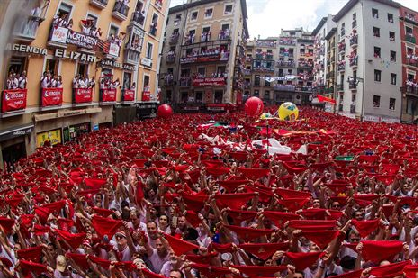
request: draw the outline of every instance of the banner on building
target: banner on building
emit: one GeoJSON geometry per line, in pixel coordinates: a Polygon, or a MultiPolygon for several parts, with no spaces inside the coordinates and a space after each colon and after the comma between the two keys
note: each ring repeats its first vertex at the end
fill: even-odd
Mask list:
{"type": "Polygon", "coordinates": [[[2,102],[2,112],[4,113],[13,111],[22,110],[26,108],[27,90],[28,89],[15,89],[13,90],[5,90],[3,91],[2,102]]]}
{"type": "Polygon", "coordinates": [[[145,101],[150,101],[151,98],[150,91],[143,91],[142,94],[142,99],[140,100],[145,101]]]}
{"type": "Polygon", "coordinates": [[[67,28],[58,26],[53,26],[55,27],[52,27],[51,41],[66,44],[67,42],[68,31],[70,31],[67,28]]]}
{"type": "Polygon", "coordinates": [[[50,145],[55,145],[61,143],[61,130],[59,129],[50,131],[44,132],[42,132],[37,134],[37,141],[36,143],[38,148],[43,146],[47,140],[48,142],[49,140],[50,145]]]}
{"type": "Polygon", "coordinates": [[[51,41],[66,44],[72,44],[82,48],[88,49],[90,50],[94,48],[99,43],[99,39],[80,32],[77,32],[61,26],[53,26],[52,31],[51,37],[51,41]]]}
{"type": "Polygon", "coordinates": [[[78,104],[87,103],[91,103],[93,100],[93,88],[76,88],[75,91],[75,103],[78,104]]]}
{"type": "Polygon", "coordinates": [[[116,102],[116,96],[117,92],[116,88],[105,88],[100,90],[101,92],[101,102],[116,102]]]}
{"type": "Polygon", "coordinates": [[[120,51],[120,46],[115,42],[110,42],[108,52],[108,54],[115,57],[119,57],[120,51]]]}
{"type": "Polygon", "coordinates": [[[133,90],[125,90],[127,89],[123,90],[122,99],[124,101],[134,101],[135,99],[135,91],[133,90]]]}
{"type": "Polygon", "coordinates": [[[54,106],[61,105],[63,100],[63,88],[42,88],[42,90],[41,103],[43,107],[50,106],[54,106]]]}
{"type": "Polygon", "coordinates": [[[194,78],[193,81],[193,86],[195,87],[214,86],[224,86],[226,85],[226,81],[224,77],[208,77],[204,78],[194,78]]]}

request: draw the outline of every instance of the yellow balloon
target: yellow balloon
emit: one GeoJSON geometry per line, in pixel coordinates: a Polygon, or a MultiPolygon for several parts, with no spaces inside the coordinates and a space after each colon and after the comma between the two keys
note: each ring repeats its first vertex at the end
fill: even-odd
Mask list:
{"type": "Polygon", "coordinates": [[[295,121],[297,120],[299,115],[299,111],[296,105],[290,102],[286,102],[279,106],[278,113],[280,119],[284,121],[295,121]]]}

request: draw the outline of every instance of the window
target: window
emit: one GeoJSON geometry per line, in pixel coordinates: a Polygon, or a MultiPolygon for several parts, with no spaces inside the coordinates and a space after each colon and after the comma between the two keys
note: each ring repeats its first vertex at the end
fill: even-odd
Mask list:
{"type": "Polygon", "coordinates": [[[206,10],[204,16],[205,14],[205,18],[211,18],[213,13],[213,9],[211,8],[207,9],[206,10]]]}
{"type": "Polygon", "coordinates": [[[193,21],[197,20],[198,14],[197,10],[196,12],[193,12],[191,16],[191,21],[193,21]]]}
{"type": "Polygon", "coordinates": [[[215,91],[215,95],[214,99],[215,103],[222,103],[223,97],[223,91],[221,90],[217,90],[215,91]]]}
{"type": "Polygon", "coordinates": [[[51,73],[52,74],[57,75],[58,73],[58,59],[47,59],[46,61],[45,70],[43,71],[47,71],[51,73]]]}
{"type": "Polygon", "coordinates": [[[254,96],[259,96],[259,90],[254,90],[254,96]]]}
{"type": "Polygon", "coordinates": [[[373,18],[378,19],[379,17],[379,13],[377,9],[372,9],[372,14],[373,18]]]}
{"type": "Polygon", "coordinates": [[[413,31],[410,27],[406,26],[405,25],[405,29],[406,35],[411,36],[413,36],[413,31]]]}
{"type": "Polygon", "coordinates": [[[396,83],[397,79],[397,75],[392,73],[391,76],[391,85],[396,85],[397,81],[396,83]]]}
{"type": "Polygon", "coordinates": [[[98,18],[94,15],[90,14],[87,14],[86,19],[88,21],[92,22],[92,25],[90,26],[96,26],[98,18]]]}
{"type": "Polygon", "coordinates": [[[65,14],[67,14],[69,19],[72,10],[72,6],[64,3],[61,3],[58,9],[57,13],[58,17],[60,17],[65,14]]]}
{"type": "Polygon", "coordinates": [[[377,47],[374,47],[374,58],[381,58],[381,48],[377,47]]]}
{"type": "Polygon", "coordinates": [[[352,93],[352,103],[355,103],[356,101],[356,93],[352,93]]]}
{"type": "Polygon", "coordinates": [[[77,63],[77,67],[76,74],[78,74],[84,77],[88,76],[88,65],[83,63],[79,63],[81,62],[77,63]]]}
{"type": "Polygon", "coordinates": [[[113,35],[113,37],[117,37],[117,36],[119,32],[119,28],[115,25],[111,24],[109,31],[109,33],[108,37],[111,38],[113,35]]]}
{"type": "Polygon", "coordinates": [[[170,90],[166,90],[166,100],[167,102],[171,102],[172,100],[172,91],[170,90]]]}
{"type": "Polygon", "coordinates": [[[149,77],[148,75],[144,75],[144,77],[143,90],[145,91],[149,90],[149,77]]]}
{"type": "Polygon", "coordinates": [[[389,109],[394,111],[395,109],[396,99],[394,98],[390,98],[390,100],[389,109]]]}
{"type": "Polygon", "coordinates": [[[260,77],[261,76],[257,75],[256,74],[255,79],[254,85],[256,86],[260,86],[260,77]]]}
{"type": "Polygon", "coordinates": [[[345,36],[345,23],[342,23],[341,28],[340,34],[341,36],[345,36]]]}
{"type": "Polygon", "coordinates": [[[393,23],[393,14],[388,13],[388,21],[389,23],[393,23]]]}
{"type": "Polygon", "coordinates": [[[395,32],[389,32],[389,35],[390,41],[395,41],[395,32]]]}
{"type": "Polygon", "coordinates": [[[373,36],[376,37],[380,37],[380,28],[374,27],[373,28],[373,36]]]}
{"type": "Polygon", "coordinates": [[[356,19],[356,15],[354,12],[353,17],[352,28],[355,28],[357,25],[356,19]]]}
{"type": "Polygon", "coordinates": [[[391,51],[390,54],[390,58],[392,62],[396,62],[396,51],[391,51]]]}
{"type": "Polygon", "coordinates": [[[231,14],[232,12],[232,5],[226,5],[225,7],[224,14],[231,14]]]}
{"type": "Polygon", "coordinates": [[[229,24],[222,24],[221,29],[222,31],[226,31],[229,30],[229,24]]]}
{"type": "Polygon", "coordinates": [[[195,99],[196,103],[202,103],[203,101],[203,93],[202,91],[199,91],[195,92],[195,99]]]}
{"type": "Polygon", "coordinates": [[[206,72],[205,69],[206,68],[198,68],[198,72],[199,76],[200,76],[204,77],[206,72]]]}
{"type": "MultiPolygon", "coordinates": [[[[269,81],[265,80],[265,86],[267,87],[271,86],[271,83],[269,81]]],[[[266,90],[266,92],[267,92],[267,91],[266,90]]]]}
{"type": "Polygon", "coordinates": [[[378,108],[380,107],[380,103],[381,97],[380,95],[373,95],[373,107],[378,108]]]}
{"type": "Polygon", "coordinates": [[[188,97],[188,93],[186,92],[182,92],[181,99],[182,103],[187,103],[188,97]]]}
{"type": "Polygon", "coordinates": [[[265,99],[269,100],[270,98],[270,91],[266,90],[265,93],[264,99],[265,99]]]}
{"type": "Polygon", "coordinates": [[[374,70],[374,81],[379,82],[381,82],[381,72],[383,71],[379,70],[374,70]]]}
{"type": "Polygon", "coordinates": [[[123,75],[123,83],[122,85],[123,89],[129,89],[131,86],[131,73],[127,72],[124,72],[123,75]]]}
{"type": "Polygon", "coordinates": [[[153,44],[148,42],[147,49],[147,53],[146,58],[151,59],[152,59],[153,49],[153,44]]]}

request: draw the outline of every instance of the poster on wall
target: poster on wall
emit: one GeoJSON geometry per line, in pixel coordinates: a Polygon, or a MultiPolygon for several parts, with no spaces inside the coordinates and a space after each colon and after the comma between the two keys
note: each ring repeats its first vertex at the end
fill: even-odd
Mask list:
{"type": "Polygon", "coordinates": [[[48,131],[46,132],[42,132],[37,134],[37,141],[36,143],[38,148],[43,146],[47,140],[48,141],[50,145],[55,145],[61,143],[61,130],[57,129],[57,130],[48,131]]]}
{"type": "Polygon", "coordinates": [[[117,93],[116,88],[103,88],[105,89],[101,89],[101,93],[100,98],[101,102],[116,102],[116,95],[117,93]]]}
{"type": "Polygon", "coordinates": [[[74,100],[76,104],[89,103],[91,103],[93,100],[93,88],[76,88],[75,91],[75,100],[74,100]]]}
{"type": "Polygon", "coordinates": [[[42,88],[42,92],[41,101],[43,107],[50,106],[55,106],[62,105],[63,97],[63,88],[42,88]]]}
{"type": "Polygon", "coordinates": [[[28,89],[15,89],[13,90],[5,90],[3,91],[2,102],[2,113],[4,113],[14,111],[22,110],[26,108],[27,90],[28,89]]]}

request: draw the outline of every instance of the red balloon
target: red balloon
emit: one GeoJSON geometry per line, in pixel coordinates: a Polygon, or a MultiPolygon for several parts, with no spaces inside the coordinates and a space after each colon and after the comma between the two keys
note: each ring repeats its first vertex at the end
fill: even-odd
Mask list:
{"type": "Polygon", "coordinates": [[[250,116],[256,116],[260,115],[263,111],[264,107],[264,104],[262,100],[257,97],[253,96],[254,97],[250,97],[246,102],[245,107],[245,112],[250,116]]]}
{"type": "Polygon", "coordinates": [[[159,106],[157,110],[157,116],[161,118],[166,118],[170,117],[173,113],[173,110],[170,105],[166,104],[163,104],[159,106]]]}

